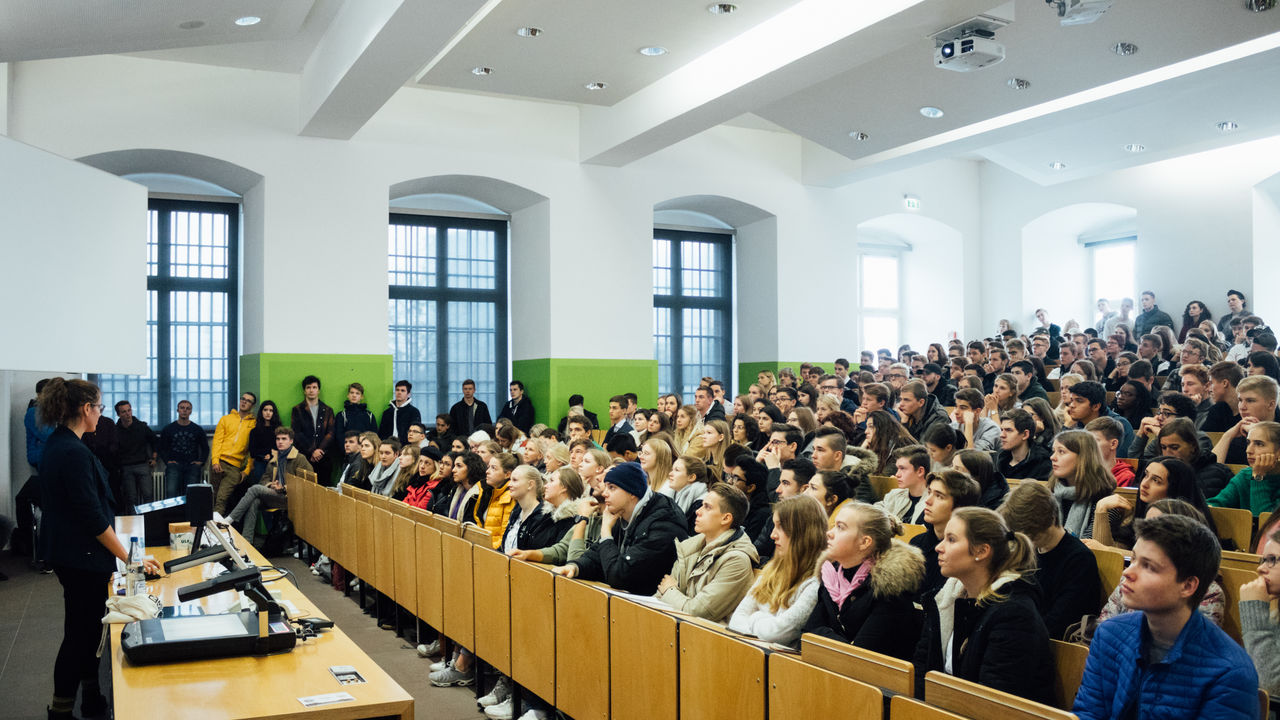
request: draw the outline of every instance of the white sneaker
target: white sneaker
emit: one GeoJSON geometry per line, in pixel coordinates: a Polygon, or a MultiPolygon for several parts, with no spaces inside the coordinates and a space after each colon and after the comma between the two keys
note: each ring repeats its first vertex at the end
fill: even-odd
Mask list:
{"type": "Polygon", "coordinates": [[[429,681],[434,687],[465,686],[472,685],[475,681],[475,676],[474,672],[465,672],[460,671],[454,667],[450,666],[442,670],[429,674],[429,681]]]}
{"type": "Polygon", "coordinates": [[[441,647],[439,639],[438,639],[429,644],[419,644],[417,647],[417,651],[421,658],[425,658],[441,654],[441,647]]]}
{"type": "Polygon", "coordinates": [[[431,664],[429,667],[429,673],[433,673],[441,671],[453,665],[449,659],[443,659],[431,664]]]}
{"type": "Polygon", "coordinates": [[[547,720],[548,716],[546,712],[534,709],[530,709],[519,718],[519,720],[547,720]]]}
{"type": "Polygon", "coordinates": [[[514,711],[514,702],[511,697],[506,700],[485,708],[484,712],[487,717],[493,720],[512,720],[514,711]]]}
{"type": "MultiPolygon", "coordinates": [[[[477,702],[480,707],[485,708],[498,705],[504,702],[509,702],[511,697],[511,688],[510,681],[505,677],[500,677],[490,693],[478,699],[477,702]]],[[[511,716],[508,710],[508,718],[511,716]]]]}

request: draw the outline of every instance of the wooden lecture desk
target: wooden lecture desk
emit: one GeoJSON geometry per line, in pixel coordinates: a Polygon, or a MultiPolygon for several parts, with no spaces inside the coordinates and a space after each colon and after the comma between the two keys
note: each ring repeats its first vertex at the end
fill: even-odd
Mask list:
{"type": "MultiPolygon", "coordinates": [[[[264,718],[319,718],[349,720],[389,717],[413,720],[415,701],[336,626],[298,644],[291,652],[267,656],[249,656],[141,666],[133,665],[123,657],[120,640],[123,624],[112,624],[110,649],[115,717],[122,720],[156,717],[251,719],[264,718]],[[368,682],[363,684],[341,686],[328,669],[340,665],[352,665],[368,682]],[[305,708],[299,698],[340,692],[349,693],[356,700],[305,708]]],[[[163,577],[149,585],[149,591],[167,606],[177,604],[176,589],[202,581],[200,566],[163,577]]],[[[325,617],[306,596],[286,578],[266,584],[268,590],[277,590],[298,609],[302,617],[325,617]]],[[[218,613],[236,601],[234,592],[226,591],[199,600],[206,613],[218,613]]],[[[124,537],[142,534],[140,516],[117,517],[116,530],[124,537]]],[[[166,546],[147,547],[147,553],[162,564],[175,554],[166,546]]],[[[263,568],[271,564],[251,546],[248,553],[250,561],[263,568]]],[[[235,535],[237,549],[247,547],[241,536],[235,535]]]]}

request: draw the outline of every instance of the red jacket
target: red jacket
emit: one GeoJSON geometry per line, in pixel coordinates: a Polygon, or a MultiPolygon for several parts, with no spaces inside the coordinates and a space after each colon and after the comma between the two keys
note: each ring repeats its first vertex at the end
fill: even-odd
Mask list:
{"type": "Polygon", "coordinates": [[[1136,475],[1132,467],[1122,459],[1117,459],[1116,463],[1112,466],[1111,471],[1116,480],[1117,487],[1128,487],[1133,486],[1136,475]]]}
{"type": "Polygon", "coordinates": [[[434,478],[425,483],[416,487],[411,485],[406,488],[406,494],[404,500],[406,504],[422,509],[427,509],[431,501],[433,491],[440,481],[439,478],[434,478]]]}

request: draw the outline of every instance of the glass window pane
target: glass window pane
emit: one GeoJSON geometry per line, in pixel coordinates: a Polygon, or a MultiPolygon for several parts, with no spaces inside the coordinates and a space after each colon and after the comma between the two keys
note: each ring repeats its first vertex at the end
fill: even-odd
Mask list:
{"type": "Polygon", "coordinates": [[[193,404],[192,420],[202,425],[211,426],[225,413],[229,390],[228,355],[228,333],[230,327],[225,293],[199,292],[172,292],[170,296],[170,373],[169,384],[173,405],[184,398],[193,404]]]}
{"type": "Polygon", "coordinates": [[[420,287],[434,287],[436,283],[437,266],[436,251],[436,228],[412,225],[391,224],[388,229],[389,245],[388,249],[389,285],[420,287]]]}
{"type": "Polygon", "coordinates": [[[169,241],[170,245],[169,267],[172,277],[209,278],[223,279],[229,277],[229,215],[221,212],[204,212],[174,211],[169,213],[170,225],[169,241]]]}
{"type": "Polygon", "coordinates": [[[707,377],[723,380],[725,369],[722,360],[727,329],[724,323],[724,313],[720,310],[684,308],[681,314],[683,324],[681,393],[687,397],[692,397],[702,378],[707,377]]]}
{"type": "Polygon", "coordinates": [[[655,358],[658,362],[660,392],[664,392],[672,386],[672,335],[671,320],[672,312],[670,308],[654,307],[654,342],[655,358]]]}
{"type": "Polygon", "coordinates": [[[723,297],[722,281],[723,270],[720,266],[720,252],[717,244],[706,242],[683,241],[681,245],[681,269],[682,295],[689,297],[723,297]]]}
{"type": "Polygon", "coordinates": [[[898,277],[898,258],[863,254],[861,258],[861,283],[862,307],[874,309],[897,309],[899,302],[898,277]]]}
{"type": "Polygon", "coordinates": [[[462,382],[466,379],[472,379],[476,384],[476,397],[490,405],[491,415],[495,417],[498,409],[493,406],[497,398],[496,329],[496,304],[488,302],[449,302],[446,308],[448,329],[447,340],[447,375],[448,391],[460,396],[462,382]]]}
{"type": "Polygon", "coordinates": [[[883,348],[896,349],[899,344],[899,321],[897,317],[874,316],[864,316],[862,318],[862,347],[870,349],[883,348]]]}
{"type": "Polygon", "coordinates": [[[654,286],[654,294],[659,295],[670,295],[672,291],[671,252],[671,240],[655,239],[653,248],[654,286]]]}
{"type": "Polygon", "coordinates": [[[494,232],[486,230],[458,228],[449,228],[446,232],[448,288],[495,289],[497,280],[496,237],[494,232]]]}
{"type": "Polygon", "coordinates": [[[437,309],[435,301],[391,298],[389,302],[389,349],[393,357],[393,373],[395,380],[408,379],[413,385],[413,403],[426,416],[434,415],[440,406],[437,384],[437,309]]]}
{"type": "Polygon", "coordinates": [[[1113,307],[1118,307],[1121,299],[1126,297],[1135,298],[1134,287],[1135,268],[1134,263],[1134,243],[1127,242],[1102,245],[1093,248],[1093,261],[1095,292],[1096,297],[1111,299],[1113,307]]]}

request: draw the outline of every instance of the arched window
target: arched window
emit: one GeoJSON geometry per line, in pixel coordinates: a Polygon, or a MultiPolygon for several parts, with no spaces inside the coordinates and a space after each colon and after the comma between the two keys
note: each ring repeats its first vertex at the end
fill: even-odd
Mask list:
{"type": "Polygon", "coordinates": [[[413,398],[429,425],[434,414],[447,411],[455,396],[461,396],[461,383],[468,378],[476,382],[476,397],[492,405],[506,397],[508,324],[507,225],[506,221],[391,213],[388,236],[389,342],[395,380],[408,379],[413,385],[413,398]]]}
{"type": "Polygon", "coordinates": [[[664,229],[656,228],[654,234],[653,257],[654,298],[654,348],[659,367],[659,392],[674,392],[691,399],[703,376],[719,379],[732,388],[730,372],[732,353],[732,236],[727,234],[664,229]]]}
{"type": "MultiPolygon", "coordinates": [[[[210,429],[235,403],[238,345],[238,264],[240,211],[239,204],[152,198],[149,202],[146,278],[148,294],[147,315],[148,371],[141,375],[102,374],[94,378],[101,388],[108,413],[117,400],[129,400],[136,416],[158,429],[176,419],[175,405],[184,398],[193,404],[192,420],[210,429]]],[[[103,293],[104,312],[110,312],[109,287],[103,293]]]]}

